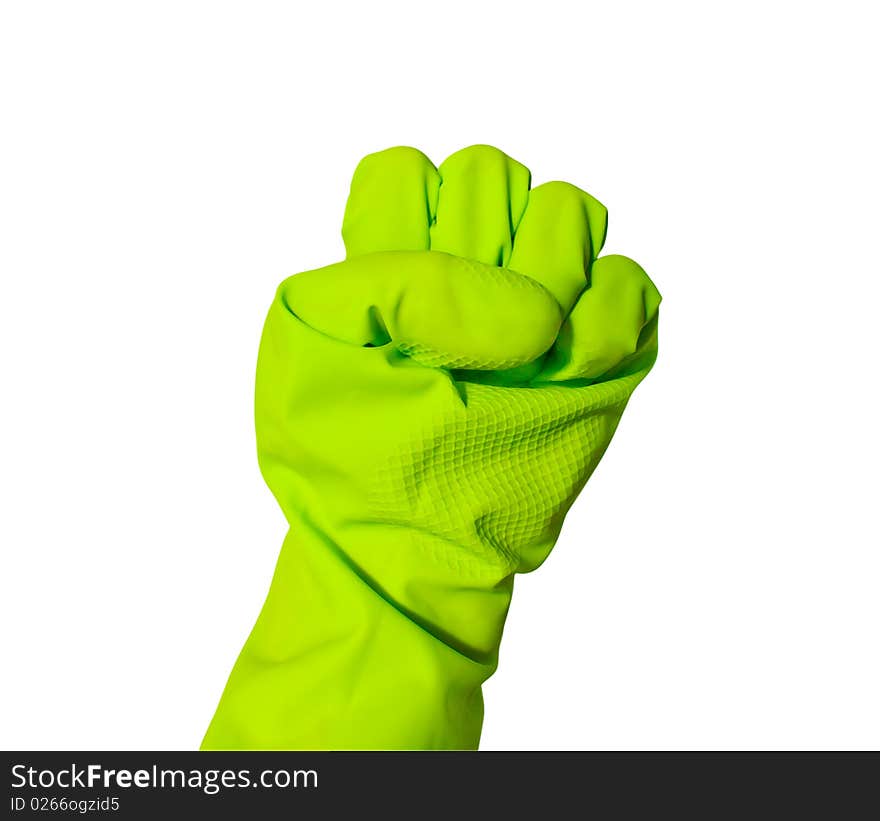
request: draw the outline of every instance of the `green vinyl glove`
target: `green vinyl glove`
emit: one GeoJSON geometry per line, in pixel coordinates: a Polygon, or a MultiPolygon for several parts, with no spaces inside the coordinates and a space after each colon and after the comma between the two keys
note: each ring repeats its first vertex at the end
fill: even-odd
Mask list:
{"type": "Polygon", "coordinates": [[[597,257],[606,231],[606,210],[598,201],[568,183],[550,182],[529,191],[530,171],[494,148],[474,145],[451,156],[437,169],[415,148],[395,148],[365,157],[355,172],[344,220],[347,261],[293,276],[282,283],[266,319],[257,366],[255,417],[260,468],[290,524],[264,608],[232,671],[202,749],[472,749],[478,746],[483,715],[482,684],[495,670],[515,574],[539,567],[557,539],[565,515],[608,445],[628,399],[655,361],[659,294],[640,266],[623,256],[597,257]]]}

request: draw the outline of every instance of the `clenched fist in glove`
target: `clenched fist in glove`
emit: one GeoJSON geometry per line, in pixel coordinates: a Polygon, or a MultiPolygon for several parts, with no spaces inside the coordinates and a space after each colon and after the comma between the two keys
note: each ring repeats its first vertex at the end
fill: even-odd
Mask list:
{"type": "Polygon", "coordinates": [[[530,171],[494,148],[474,145],[451,156],[437,169],[415,148],[395,148],[365,157],[355,172],[343,225],[347,261],[293,276],[282,283],[266,320],[256,368],[256,429],[260,468],[290,524],[264,608],[232,672],[202,746],[206,749],[472,749],[478,746],[483,714],[481,685],[494,671],[515,573],[531,571],[543,562],[558,537],[564,516],[605,451],[632,392],[652,366],[656,355],[659,294],[641,267],[623,256],[598,257],[606,231],[606,209],[573,185],[553,181],[529,191],[530,171]]]}

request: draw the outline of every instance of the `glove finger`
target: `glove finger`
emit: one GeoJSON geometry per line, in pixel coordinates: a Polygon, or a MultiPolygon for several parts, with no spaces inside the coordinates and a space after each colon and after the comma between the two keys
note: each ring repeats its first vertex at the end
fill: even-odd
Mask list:
{"type": "Polygon", "coordinates": [[[526,207],[530,178],[529,170],[497,149],[482,144],[460,150],[445,160],[440,167],[441,184],[435,224],[431,228],[431,249],[473,259],[489,265],[506,266],[510,258],[514,233],[526,207]]]}
{"type": "Polygon", "coordinates": [[[562,319],[558,304],[544,287],[519,273],[432,251],[428,252],[390,252],[366,255],[291,277],[280,286],[278,295],[287,310],[315,329],[334,338],[358,346],[377,346],[392,342],[396,349],[425,365],[450,368],[508,369],[536,359],[552,345],[562,319]]]}
{"type": "Polygon", "coordinates": [[[590,265],[597,255],[604,241],[607,224],[607,210],[598,200],[574,186],[564,182],[549,182],[534,188],[530,193],[527,207],[515,235],[509,267],[542,283],[555,297],[566,313],[570,310],[587,283],[590,265]]]}
{"type": "Polygon", "coordinates": [[[438,171],[426,156],[415,148],[395,147],[363,157],[355,170],[344,215],[342,233],[348,257],[380,251],[399,250],[427,250],[429,246],[429,228],[435,214],[440,180],[438,171]]]}
{"type": "Polygon", "coordinates": [[[620,255],[610,255],[596,260],[592,267],[589,288],[584,291],[561,329],[559,337],[548,355],[540,379],[558,381],[576,379],[596,379],[607,374],[631,358],[643,354],[652,358],[656,351],[656,320],[661,297],[656,287],[642,268],[632,260],[620,255]]]}

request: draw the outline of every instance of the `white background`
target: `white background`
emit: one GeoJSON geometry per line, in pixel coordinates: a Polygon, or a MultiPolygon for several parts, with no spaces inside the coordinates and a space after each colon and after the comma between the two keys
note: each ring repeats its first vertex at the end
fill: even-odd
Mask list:
{"type": "Polygon", "coordinates": [[[869,3],[511,3],[422,3],[4,3],[0,15],[0,276],[0,500],[2,658],[0,745],[6,748],[193,748],[199,743],[231,665],[263,602],[285,525],[256,468],[251,415],[253,368],[262,321],[277,282],[289,273],[341,259],[340,223],[351,171],[362,154],[396,144],[418,145],[436,161],[475,141],[494,144],[532,168],[534,183],[562,177],[586,188],[609,206],[608,250],[635,257],[664,292],[659,363],[634,398],[608,454],[570,516],[556,550],[540,572],[519,579],[497,674],[488,684],[483,748],[875,748],[880,746],[877,328],[880,306],[876,28],[869,3]]]}

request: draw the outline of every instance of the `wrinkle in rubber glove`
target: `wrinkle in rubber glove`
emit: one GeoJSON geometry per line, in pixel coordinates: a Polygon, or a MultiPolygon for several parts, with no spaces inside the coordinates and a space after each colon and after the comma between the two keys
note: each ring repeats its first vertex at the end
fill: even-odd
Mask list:
{"type": "Polygon", "coordinates": [[[355,173],[343,227],[346,261],[291,277],[280,285],[264,326],[257,366],[255,416],[260,469],[290,524],[266,602],[235,665],[203,742],[204,749],[473,749],[478,745],[483,712],[481,684],[494,672],[515,574],[538,568],[553,547],[568,510],[604,453],[633,391],[656,358],[659,294],[641,267],[622,256],[598,257],[608,223],[604,205],[566,183],[548,183],[529,192],[529,170],[496,149],[476,145],[453,155],[437,169],[416,149],[397,148],[366,157],[355,173]]]}

